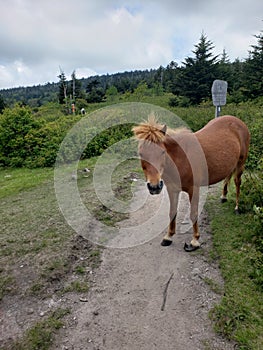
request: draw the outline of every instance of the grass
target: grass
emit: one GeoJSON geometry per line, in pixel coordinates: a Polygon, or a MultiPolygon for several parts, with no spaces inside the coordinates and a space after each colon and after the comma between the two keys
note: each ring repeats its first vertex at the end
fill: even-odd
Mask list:
{"type": "Polygon", "coordinates": [[[258,350],[263,349],[263,299],[262,290],[257,285],[251,277],[251,261],[255,253],[255,249],[253,243],[253,231],[255,222],[252,213],[246,213],[238,216],[234,214],[234,202],[233,195],[230,201],[220,206],[217,199],[210,198],[208,208],[212,229],[214,250],[212,255],[215,259],[219,259],[221,272],[225,282],[224,289],[224,294],[220,304],[213,309],[211,316],[215,323],[215,327],[216,331],[237,343],[240,349],[253,350],[258,350]]]}
{"type": "Polygon", "coordinates": [[[33,327],[26,331],[24,337],[20,340],[14,343],[9,349],[12,350],[48,350],[52,343],[54,334],[63,326],[63,317],[70,313],[70,309],[58,309],[52,313],[49,317],[42,321],[36,323],[33,327]]]}
{"type": "Polygon", "coordinates": [[[83,293],[87,293],[89,289],[89,284],[87,282],[83,281],[72,281],[69,285],[65,286],[65,288],[63,290],[63,294],[66,293],[72,292],[83,293]]]}
{"type": "MultiPolygon", "coordinates": [[[[8,340],[7,347],[2,349],[15,350],[48,349],[57,331],[62,325],[64,315],[58,315],[60,309],[49,311],[45,320],[40,319],[38,311],[45,299],[53,297],[61,298],[61,294],[70,293],[87,293],[90,286],[90,272],[100,265],[102,248],[94,245],[81,236],[76,234],[66,222],[59,209],[54,190],[53,175],[53,169],[0,169],[0,209],[1,213],[0,220],[1,229],[0,238],[0,299],[7,311],[15,301],[17,310],[23,311],[24,302],[32,297],[32,307],[36,310],[26,321],[25,328],[29,329],[21,338],[8,340]]],[[[97,158],[80,161],[77,183],[80,193],[89,210],[100,220],[109,225],[113,225],[128,215],[104,209],[97,197],[92,182],[93,172],[97,158]],[[88,174],[81,172],[85,168],[91,169],[88,174]]],[[[132,192],[132,182],[130,174],[138,165],[138,160],[129,162],[124,162],[117,167],[112,177],[112,190],[119,200],[130,199],[132,192]]]]}
{"type": "Polygon", "coordinates": [[[221,285],[216,282],[212,279],[206,277],[202,279],[204,280],[204,282],[208,285],[213,292],[217,294],[223,294],[223,291],[221,285]]]}
{"type": "MultiPolygon", "coordinates": [[[[0,188],[0,196],[1,200],[0,207],[2,215],[0,219],[1,231],[0,251],[2,260],[0,287],[0,297],[2,298],[9,286],[14,280],[10,277],[8,267],[12,262],[15,266],[19,260],[32,259],[32,262],[39,266],[38,273],[41,277],[51,279],[69,272],[70,262],[63,256],[58,258],[61,248],[68,249],[68,245],[74,234],[70,227],[65,223],[57,205],[53,184],[53,169],[7,169],[0,171],[0,181],[4,184],[0,188]]],[[[92,171],[88,175],[78,176],[78,185],[83,201],[96,218],[108,225],[113,225],[117,222],[126,218],[127,214],[112,211],[102,205],[96,195],[92,182],[92,175],[96,162],[96,158],[79,162],[79,169],[88,168],[92,171]]],[[[130,199],[132,182],[128,177],[129,173],[137,165],[137,160],[131,163],[125,162],[114,172],[112,186],[113,190],[120,200],[130,199]]],[[[99,260],[100,250],[91,248],[90,257],[93,261],[95,266],[99,260]]],[[[43,285],[41,281],[37,280],[36,285],[43,285]]]]}
{"type": "Polygon", "coordinates": [[[32,169],[22,168],[8,168],[6,169],[0,169],[0,199],[4,198],[10,195],[14,195],[25,190],[30,189],[41,184],[45,181],[53,178],[53,169],[49,168],[32,169]]]}

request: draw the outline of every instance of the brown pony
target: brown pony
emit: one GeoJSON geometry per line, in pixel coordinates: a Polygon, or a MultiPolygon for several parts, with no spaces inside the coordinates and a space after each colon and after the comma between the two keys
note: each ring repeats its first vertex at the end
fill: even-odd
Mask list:
{"type": "Polygon", "coordinates": [[[198,225],[197,221],[198,216],[199,191],[201,186],[207,186],[218,182],[224,179],[221,201],[226,201],[227,190],[229,182],[233,174],[236,187],[236,205],[235,210],[238,214],[238,208],[241,180],[245,161],[247,157],[250,137],[247,126],[239,119],[233,116],[223,116],[212,120],[199,131],[192,133],[186,129],[170,130],[164,125],[158,124],[154,117],[149,117],[148,121],[133,127],[134,136],[139,140],[139,153],[141,164],[147,183],[148,190],[152,195],[160,193],[165,182],[170,202],[170,222],[167,234],[164,237],[161,244],[166,247],[172,243],[172,237],[175,233],[175,223],[177,211],[178,199],[180,191],[184,191],[188,193],[190,201],[190,216],[193,226],[193,238],[190,244],[185,244],[184,249],[191,252],[200,246],[198,225]]]}

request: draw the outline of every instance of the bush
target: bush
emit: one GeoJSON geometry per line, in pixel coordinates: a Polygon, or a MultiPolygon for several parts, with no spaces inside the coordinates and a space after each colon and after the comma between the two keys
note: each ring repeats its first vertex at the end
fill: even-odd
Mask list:
{"type": "Polygon", "coordinates": [[[58,118],[54,121],[48,122],[44,119],[33,116],[30,108],[17,106],[15,108],[5,110],[3,114],[0,118],[0,164],[4,166],[15,167],[49,167],[54,165],[60,144],[71,126],[79,119],[73,116],[69,117],[62,117],[58,118]]]}
{"type": "Polygon", "coordinates": [[[241,187],[241,193],[242,193],[240,205],[241,206],[241,210],[246,211],[253,211],[254,206],[259,207],[263,207],[263,158],[261,158],[261,161],[257,163],[259,163],[259,171],[249,172],[245,172],[242,178],[243,179],[241,187]]]}
{"type": "Polygon", "coordinates": [[[262,135],[263,125],[263,119],[261,115],[261,118],[259,118],[253,121],[254,122],[249,125],[249,128],[251,136],[250,146],[248,158],[246,164],[246,168],[252,170],[257,170],[262,169],[262,164],[259,163],[262,162],[263,148],[263,139],[262,135]]]}
{"type": "Polygon", "coordinates": [[[27,143],[26,136],[28,133],[38,129],[41,125],[41,122],[34,119],[30,109],[26,107],[21,107],[17,106],[12,109],[5,109],[2,116],[0,118],[0,164],[5,165],[3,166],[19,167],[23,166],[26,159],[30,154],[27,143]]]}
{"type": "Polygon", "coordinates": [[[254,213],[254,225],[251,231],[250,240],[255,250],[253,254],[248,256],[249,264],[251,267],[249,276],[258,287],[263,290],[263,238],[262,234],[263,230],[263,157],[259,163],[260,168],[258,172],[250,173],[245,173],[244,179],[241,190],[242,194],[241,208],[244,210],[250,211],[254,213]]]}
{"type": "Polygon", "coordinates": [[[103,151],[119,141],[123,139],[126,139],[132,136],[131,127],[133,126],[130,124],[126,124],[124,125],[120,125],[114,126],[105,130],[99,134],[95,136],[92,140],[88,145],[83,153],[82,159],[83,158],[88,158],[101,155],[103,151]]]}
{"type": "Polygon", "coordinates": [[[59,116],[58,114],[56,119],[51,116],[47,116],[47,111],[45,108],[43,118],[40,111],[34,116],[29,108],[16,106],[14,109],[5,110],[0,119],[0,162],[3,166],[18,167],[52,167],[55,163],[59,149],[60,149],[59,157],[59,161],[68,162],[81,158],[89,158],[95,156],[99,156],[105,149],[124,138],[132,137],[131,129],[131,125],[119,125],[109,128],[97,135],[96,125],[91,129],[76,126],[73,132],[68,135],[66,142],[60,146],[69,129],[80,119],[80,116],[59,116]],[[88,144],[85,149],[87,139],[90,140],[88,144]],[[82,154],[78,153],[84,148],[82,154]]]}
{"type": "Polygon", "coordinates": [[[189,107],[191,104],[191,102],[189,98],[184,96],[175,96],[170,98],[168,104],[171,107],[189,107]]]}
{"type": "MultiPolygon", "coordinates": [[[[34,167],[53,166],[56,159],[57,152],[63,139],[68,131],[74,123],[81,119],[80,115],[70,115],[64,116],[60,110],[60,106],[53,103],[37,108],[33,114],[31,109],[27,107],[16,106],[12,109],[5,109],[2,115],[0,115],[0,165],[5,166],[20,167],[25,166],[34,167]]],[[[251,134],[251,140],[249,156],[245,167],[251,171],[260,170],[260,165],[259,161],[263,153],[263,140],[262,136],[263,124],[262,106],[263,100],[259,99],[257,103],[248,102],[238,105],[230,104],[224,107],[222,114],[229,114],[236,115],[242,119],[248,126],[251,134]]],[[[82,145],[87,137],[90,141],[92,135],[96,135],[89,143],[82,154],[82,158],[88,158],[100,155],[104,150],[120,140],[131,136],[131,125],[124,125],[110,128],[97,135],[97,127],[95,124],[93,130],[80,130],[79,135],[71,136],[73,141],[69,143],[64,151],[63,158],[69,160],[75,159],[80,145],[82,145]]],[[[194,131],[198,130],[214,117],[214,108],[204,105],[197,107],[180,107],[190,104],[185,98],[180,96],[166,95],[157,99],[153,98],[147,97],[150,103],[154,103],[167,108],[169,97],[170,99],[169,106],[178,106],[169,108],[177,115],[194,131]]],[[[107,112],[105,115],[102,113],[101,123],[104,124],[104,118],[119,118],[121,123],[121,116],[112,115],[107,112]]],[[[89,112],[102,106],[102,104],[94,106],[86,105],[86,111],[89,112]]],[[[80,102],[79,109],[83,104],[83,100],[77,100],[80,102]]]]}
{"type": "Polygon", "coordinates": [[[31,130],[26,136],[27,146],[30,151],[30,157],[27,158],[24,165],[28,167],[51,167],[54,165],[60,145],[71,126],[76,122],[76,118],[72,117],[67,117],[63,116],[56,121],[51,122],[44,125],[40,128],[36,130],[31,130]]]}

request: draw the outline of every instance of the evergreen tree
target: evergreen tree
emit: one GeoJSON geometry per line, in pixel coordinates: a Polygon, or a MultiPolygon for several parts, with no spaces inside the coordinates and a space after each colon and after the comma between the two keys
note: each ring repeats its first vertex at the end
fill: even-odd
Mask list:
{"type": "Polygon", "coordinates": [[[230,74],[230,78],[227,78],[228,84],[228,91],[230,95],[230,101],[235,103],[239,103],[245,100],[244,93],[245,88],[244,87],[244,62],[237,58],[234,62],[230,64],[230,70],[231,70],[230,74]]]}
{"type": "Polygon", "coordinates": [[[220,63],[227,64],[231,63],[230,62],[228,55],[224,47],[220,61],[220,63]]]}
{"type": "Polygon", "coordinates": [[[244,81],[245,89],[244,93],[250,98],[254,98],[260,96],[262,96],[263,92],[263,31],[258,35],[254,35],[258,40],[257,45],[251,45],[252,49],[249,53],[249,59],[245,60],[244,69],[244,81]]]}
{"type": "Polygon", "coordinates": [[[218,63],[217,78],[218,79],[224,80],[228,82],[228,91],[232,91],[233,89],[234,82],[233,79],[233,68],[225,49],[223,49],[223,51],[221,55],[221,57],[218,63]]]}
{"type": "Polygon", "coordinates": [[[0,114],[1,114],[6,106],[4,99],[0,93],[0,114]]]}
{"type": "Polygon", "coordinates": [[[162,66],[160,66],[157,70],[154,76],[154,82],[158,84],[162,88],[164,88],[164,78],[165,68],[162,66]]]}
{"type": "Polygon", "coordinates": [[[176,62],[172,61],[167,65],[167,66],[165,70],[163,80],[163,84],[165,88],[165,91],[170,92],[171,92],[176,95],[180,93],[180,90],[178,85],[180,70],[178,69],[178,65],[176,62]]]}
{"type": "Polygon", "coordinates": [[[100,83],[98,79],[95,79],[88,83],[86,89],[87,97],[86,99],[88,103],[97,103],[102,102],[105,96],[105,93],[100,85],[100,83]]]}
{"type": "Polygon", "coordinates": [[[60,104],[67,104],[67,80],[64,72],[61,69],[60,75],[57,77],[61,80],[59,82],[59,86],[58,99],[60,104]]]}
{"type": "Polygon", "coordinates": [[[195,50],[191,51],[194,53],[194,57],[187,57],[183,63],[183,66],[181,70],[181,75],[179,83],[180,90],[180,94],[189,98],[192,103],[196,104],[201,103],[202,99],[206,98],[211,95],[211,88],[213,80],[217,78],[217,70],[218,66],[217,62],[218,56],[213,56],[212,51],[214,48],[213,44],[202,32],[199,43],[195,46],[195,50]]]}

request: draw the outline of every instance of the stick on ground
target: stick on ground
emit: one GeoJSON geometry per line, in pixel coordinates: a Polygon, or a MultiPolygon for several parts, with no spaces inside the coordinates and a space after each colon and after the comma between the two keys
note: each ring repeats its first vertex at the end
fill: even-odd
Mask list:
{"type": "Polygon", "coordinates": [[[163,294],[163,302],[161,307],[161,311],[164,311],[165,306],[167,297],[168,288],[171,280],[174,274],[173,272],[170,277],[165,286],[165,288],[163,294]]]}

